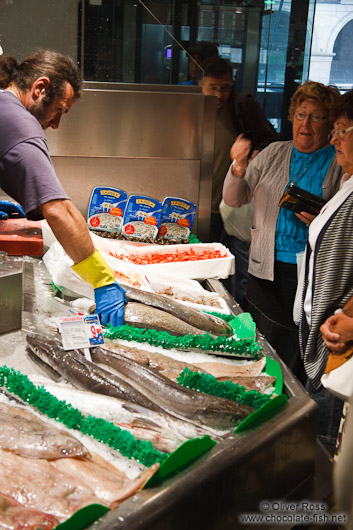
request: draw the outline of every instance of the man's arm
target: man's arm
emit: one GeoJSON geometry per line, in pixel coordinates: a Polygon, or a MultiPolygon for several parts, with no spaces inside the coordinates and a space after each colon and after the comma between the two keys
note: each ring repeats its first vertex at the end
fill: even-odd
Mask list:
{"type": "Polygon", "coordinates": [[[41,206],[43,214],[58,241],[74,262],[73,269],[81,278],[93,286],[95,295],[96,311],[103,325],[119,326],[124,324],[124,303],[126,302],[124,289],[116,282],[112,272],[98,250],[95,250],[88,228],[82,215],[69,199],[48,201],[41,206]]]}
{"type": "Polygon", "coordinates": [[[55,236],[66,252],[76,264],[82,261],[94,253],[95,249],[85,221],[82,215],[70,200],[54,200],[46,203],[41,206],[43,214],[55,236]]]}

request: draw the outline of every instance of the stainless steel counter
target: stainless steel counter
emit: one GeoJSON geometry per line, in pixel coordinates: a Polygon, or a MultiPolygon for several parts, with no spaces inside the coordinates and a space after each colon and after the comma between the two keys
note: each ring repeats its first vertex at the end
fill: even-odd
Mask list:
{"type": "MultiPolygon", "coordinates": [[[[149,488],[137,493],[90,526],[90,530],[159,530],[194,529],[227,530],[247,527],[237,519],[243,514],[259,512],[261,500],[276,499],[309,498],[313,490],[316,448],[316,426],[318,411],[316,404],[312,401],[299,383],[286,368],[276,354],[262,337],[258,336],[265,354],[277,360],[281,365],[284,377],[284,391],[288,398],[287,404],[273,417],[257,428],[233,435],[217,445],[186,468],[156,487],[149,488]]],[[[25,330],[50,333],[51,319],[58,314],[63,315],[68,309],[48,294],[50,289],[43,264],[37,260],[30,258],[24,262],[23,276],[24,292],[22,329],[0,335],[0,347],[1,363],[19,370],[26,374],[41,371],[25,353],[25,330]]],[[[207,288],[224,294],[234,314],[242,311],[224,289],[220,281],[210,280],[206,282],[207,288]]]]}
{"type": "MultiPolygon", "coordinates": [[[[90,526],[90,530],[126,529],[133,530],[183,530],[191,529],[230,530],[248,527],[239,521],[240,515],[250,513],[262,513],[260,508],[261,502],[271,499],[307,499],[313,494],[316,451],[316,438],[317,406],[308,396],[302,387],[281,362],[277,355],[260,335],[259,338],[265,353],[282,364],[284,378],[284,391],[288,398],[288,403],[277,415],[259,427],[230,437],[205,454],[186,469],[157,487],[145,489],[124,502],[118,507],[90,526]]],[[[215,280],[207,282],[210,289],[226,294],[221,283],[215,280]]],[[[228,294],[228,300],[235,314],[242,311],[228,294]]]]}

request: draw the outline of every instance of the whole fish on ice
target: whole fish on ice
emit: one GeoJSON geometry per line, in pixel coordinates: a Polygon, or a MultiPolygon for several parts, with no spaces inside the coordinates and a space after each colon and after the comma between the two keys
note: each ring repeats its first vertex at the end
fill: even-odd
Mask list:
{"type": "Polygon", "coordinates": [[[163,412],[154,411],[141,406],[108,396],[94,394],[84,390],[80,390],[57,384],[45,382],[43,387],[58,399],[66,401],[85,415],[96,415],[133,434],[135,438],[151,442],[158,451],[172,453],[183,443],[188,440],[202,437],[208,435],[217,441],[221,441],[224,434],[204,426],[200,426],[163,412]]]}
{"type": "Polygon", "coordinates": [[[160,309],[136,302],[130,302],[125,305],[124,316],[125,323],[134,325],[134,326],[142,328],[155,329],[158,331],[165,331],[173,335],[181,336],[188,335],[204,335],[205,332],[187,323],[173,315],[160,309]]]}
{"type": "Polygon", "coordinates": [[[63,463],[59,464],[60,460],[56,460],[52,463],[44,459],[25,458],[0,449],[0,491],[27,507],[50,514],[62,521],[68,518],[79,509],[90,504],[102,504],[110,507],[142,487],[156,471],[160,465],[155,464],[149,468],[146,468],[138,478],[133,480],[123,477],[120,471],[116,470],[116,474],[110,467],[109,478],[101,458],[95,464],[96,458],[95,454],[92,461],[80,460],[77,466],[77,475],[68,470],[70,460],[75,467],[74,459],[61,459],[63,463]],[[99,476],[99,467],[105,470],[99,476]]]}
{"type": "Polygon", "coordinates": [[[195,328],[214,335],[232,336],[233,332],[232,327],[221,318],[203,312],[185,305],[165,295],[152,293],[126,285],[124,285],[125,293],[128,300],[142,303],[162,310],[174,316],[195,328]]]}
{"type": "Polygon", "coordinates": [[[52,515],[46,514],[38,510],[28,508],[24,506],[11,497],[0,493],[0,528],[4,530],[51,530],[59,524],[59,520],[52,515]]]}
{"type": "Polygon", "coordinates": [[[116,352],[145,366],[157,369],[163,375],[175,381],[182,371],[187,368],[193,371],[210,374],[217,378],[221,382],[230,380],[232,382],[243,386],[248,390],[256,390],[263,392],[275,382],[275,378],[267,375],[260,375],[266,364],[266,359],[265,357],[255,362],[251,362],[241,365],[231,365],[226,363],[216,362],[197,362],[193,364],[173,359],[167,355],[152,351],[145,350],[120,344],[110,341],[105,341],[103,348],[109,351],[116,352]]]}
{"type": "Polygon", "coordinates": [[[216,361],[212,362],[195,362],[195,366],[201,368],[212,375],[217,378],[227,377],[227,376],[236,378],[237,377],[246,377],[244,376],[254,377],[259,376],[265,368],[266,364],[266,357],[262,357],[262,358],[255,362],[249,362],[245,364],[237,365],[232,365],[216,361]]]}
{"type": "Polygon", "coordinates": [[[144,350],[141,348],[132,347],[105,340],[103,348],[109,351],[113,351],[118,353],[141,364],[158,370],[163,373],[176,373],[179,375],[186,367],[193,371],[204,373],[206,372],[202,367],[176,360],[166,355],[153,351],[144,350]]]}
{"type": "Polygon", "coordinates": [[[97,455],[93,455],[92,461],[73,459],[64,459],[52,461],[51,464],[56,469],[71,476],[73,480],[88,484],[95,494],[104,504],[114,508],[115,505],[128,497],[136,491],[142,488],[155,472],[158,468],[160,464],[155,464],[148,468],[144,469],[140,476],[135,479],[129,479],[125,473],[119,470],[97,455]]]}
{"type": "Polygon", "coordinates": [[[234,427],[244,418],[253,412],[253,408],[234,401],[187,389],[167,378],[156,370],[142,365],[115,352],[110,352],[98,347],[91,350],[92,360],[112,367],[118,374],[160,407],[168,412],[188,419],[199,424],[209,426],[216,429],[230,429],[234,427]]]}
{"type": "Polygon", "coordinates": [[[153,410],[163,410],[171,414],[202,425],[223,431],[232,429],[242,419],[254,411],[251,407],[226,399],[213,396],[184,388],[153,370],[115,354],[107,356],[106,351],[98,348],[91,350],[92,359],[109,365],[113,356],[114,368],[118,372],[118,376],[86,360],[84,356],[74,350],[65,351],[57,341],[31,334],[27,334],[27,342],[30,350],[43,361],[52,367],[66,379],[74,384],[95,392],[118,397],[125,400],[134,402],[153,410]]]}
{"type": "Polygon", "coordinates": [[[153,410],[159,409],[155,403],[154,403],[131,385],[109,371],[97,366],[86,359],[82,354],[75,350],[64,350],[59,341],[34,334],[27,334],[27,342],[28,348],[31,353],[53,369],[73,385],[82,388],[88,389],[94,392],[117,397],[124,400],[142,405],[153,410]]]}
{"type": "Polygon", "coordinates": [[[89,457],[89,452],[79,441],[68,433],[49,424],[22,407],[16,406],[10,406],[0,402],[0,447],[5,450],[10,451],[25,457],[29,457],[51,459],[55,459],[67,457],[89,457]]]}

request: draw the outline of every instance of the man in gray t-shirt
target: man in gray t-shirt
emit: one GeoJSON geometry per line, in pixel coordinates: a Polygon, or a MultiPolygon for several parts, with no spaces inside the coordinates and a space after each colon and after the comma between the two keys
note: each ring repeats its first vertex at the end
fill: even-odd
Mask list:
{"type": "Polygon", "coordinates": [[[103,325],[109,324],[116,326],[124,324],[124,291],[116,281],[104,259],[94,246],[84,218],[65,193],[55,173],[49,154],[44,132],[49,127],[58,128],[63,115],[67,113],[81,94],[82,80],[80,70],[70,58],[49,50],[39,50],[19,63],[12,56],[1,56],[0,64],[0,186],[8,194],[21,204],[28,219],[46,219],[56,238],[74,262],[73,270],[94,287],[96,310],[103,325]]]}
{"type": "Polygon", "coordinates": [[[1,188],[9,195],[22,205],[27,217],[32,220],[43,219],[41,205],[49,201],[59,199],[68,199],[55,173],[49,154],[44,132],[39,122],[22,104],[12,91],[0,90],[0,103],[1,129],[7,133],[0,135],[0,180],[1,188]]]}

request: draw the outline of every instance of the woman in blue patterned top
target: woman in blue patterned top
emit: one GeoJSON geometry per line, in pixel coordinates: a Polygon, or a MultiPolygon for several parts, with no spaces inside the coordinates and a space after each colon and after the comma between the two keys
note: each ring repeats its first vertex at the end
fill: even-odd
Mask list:
{"type": "Polygon", "coordinates": [[[279,202],[285,190],[291,183],[327,200],[335,194],[339,186],[342,171],[336,161],[334,148],[329,142],[329,134],[332,124],[330,112],[340,97],[338,88],[308,81],[297,89],[291,100],[289,118],[293,124],[293,140],[272,143],[255,157],[248,166],[248,158],[251,146],[249,141],[240,134],[231,150],[232,164],[224,182],[223,199],[229,206],[238,207],[250,202],[254,196],[254,216],[249,261],[249,276],[243,308],[251,313],[260,331],[295,375],[304,383],[305,375],[299,349],[298,327],[293,321],[293,307],[297,285],[297,255],[304,251],[308,236],[308,227],[314,216],[306,212],[296,213],[279,207],[279,202]]]}

